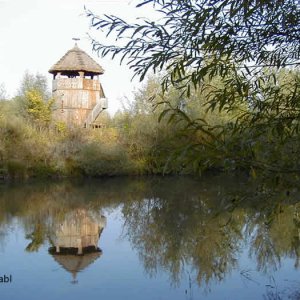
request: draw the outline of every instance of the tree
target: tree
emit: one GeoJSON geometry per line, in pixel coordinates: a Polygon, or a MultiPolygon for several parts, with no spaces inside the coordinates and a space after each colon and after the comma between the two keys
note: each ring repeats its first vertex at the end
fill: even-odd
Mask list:
{"type": "Polygon", "coordinates": [[[8,97],[4,83],[1,83],[0,86],[0,101],[2,100],[6,100],[8,97]]]}
{"type": "MultiPolygon", "coordinates": [[[[120,56],[121,62],[126,61],[141,81],[151,71],[164,73],[161,83],[164,92],[172,86],[180,90],[183,97],[191,97],[194,88],[204,92],[208,91],[206,105],[207,109],[229,112],[235,111],[235,118],[225,126],[209,126],[205,120],[191,120],[178,108],[171,107],[162,114],[174,119],[174,114],[180,115],[187,121],[187,127],[211,134],[211,138],[206,146],[218,152],[217,156],[230,160],[248,168],[267,168],[277,170],[277,158],[282,151],[291,154],[287,149],[294,143],[300,130],[299,117],[300,81],[298,70],[300,62],[300,6],[297,0],[257,0],[253,1],[217,0],[140,0],[138,7],[150,5],[162,15],[158,21],[144,20],[131,24],[115,16],[96,16],[92,11],[87,11],[87,15],[91,20],[92,27],[106,31],[108,36],[115,36],[118,42],[113,45],[104,45],[93,39],[93,48],[103,56],[120,56]],[[257,150],[267,142],[269,146],[267,153],[271,153],[267,163],[265,159],[257,161],[257,150]],[[220,86],[214,85],[213,81],[216,77],[221,78],[224,83],[220,86]],[[286,80],[281,80],[284,72],[286,80]],[[283,141],[285,146],[279,149],[283,141]],[[275,149],[279,151],[273,156],[275,149]]],[[[299,170],[299,163],[285,166],[285,170],[299,170]]],[[[195,146],[199,147],[203,153],[203,143],[195,146]]],[[[195,150],[194,145],[187,145],[195,150]]]]}
{"type": "Polygon", "coordinates": [[[26,71],[22,79],[20,87],[18,91],[18,96],[24,96],[28,90],[32,90],[34,89],[38,91],[46,101],[50,98],[50,93],[48,89],[47,80],[46,76],[43,75],[38,73],[34,75],[26,71]]]}
{"type": "Polygon", "coordinates": [[[32,96],[33,90],[36,95],[34,97],[38,97],[46,106],[49,101],[49,106],[51,102],[50,95],[47,84],[47,77],[38,73],[34,75],[26,72],[23,77],[17,95],[14,100],[18,114],[26,118],[28,117],[28,108],[34,104],[30,102],[34,99],[28,99],[28,95],[32,95],[29,98],[32,96]]]}
{"type": "Polygon", "coordinates": [[[143,79],[151,68],[154,72],[164,70],[168,71],[163,80],[163,85],[166,89],[169,84],[182,84],[182,88],[188,93],[192,86],[199,86],[203,78],[208,74],[212,76],[219,75],[224,76],[239,68],[244,68],[246,73],[253,73],[263,66],[281,67],[299,65],[300,46],[298,42],[300,35],[299,30],[300,6],[296,0],[258,0],[254,1],[214,0],[141,0],[137,7],[151,4],[162,16],[161,20],[156,22],[145,20],[139,23],[131,24],[115,16],[109,16],[99,17],[87,10],[87,14],[91,19],[91,25],[97,29],[105,29],[108,35],[116,35],[117,40],[124,40],[128,42],[120,46],[116,45],[105,45],[93,40],[93,48],[104,56],[109,54],[122,56],[121,60],[127,57],[129,65],[134,71],[135,75],[143,79]]]}
{"type": "Polygon", "coordinates": [[[53,103],[53,99],[52,99],[47,102],[45,102],[42,95],[40,91],[35,89],[30,89],[25,92],[25,96],[27,108],[27,112],[29,116],[40,128],[43,127],[48,126],[51,120],[51,115],[52,113],[51,108],[53,103]]]}

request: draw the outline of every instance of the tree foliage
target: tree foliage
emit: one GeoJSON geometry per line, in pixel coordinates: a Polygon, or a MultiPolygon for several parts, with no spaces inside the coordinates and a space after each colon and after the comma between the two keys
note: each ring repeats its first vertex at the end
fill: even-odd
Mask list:
{"type": "Polygon", "coordinates": [[[44,100],[42,95],[40,91],[33,89],[25,91],[25,96],[27,108],[27,112],[33,122],[35,122],[40,126],[47,126],[50,124],[52,111],[51,108],[53,103],[53,99],[52,99],[47,102],[44,100]]]}
{"type": "Polygon", "coordinates": [[[298,41],[300,37],[300,6],[297,0],[258,0],[254,1],[214,0],[140,0],[137,7],[152,5],[161,16],[158,20],[141,20],[134,23],[129,23],[115,16],[98,16],[87,10],[87,15],[91,20],[92,27],[106,32],[108,36],[115,36],[117,41],[114,45],[103,45],[93,38],[93,48],[103,56],[111,55],[120,57],[121,62],[126,61],[136,76],[143,80],[149,71],[162,72],[163,76],[161,80],[162,91],[166,93],[172,86],[181,92],[183,99],[192,98],[196,88],[205,98],[204,106],[209,110],[235,114],[226,124],[211,124],[204,118],[191,117],[181,108],[162,101],[163,106],[169,106],[161,113],[161,118],[168,117],[170,121],[179,119],[185,122],[187,131],[199,132],[207,138],[199,142],[189,144],[182,150],[196,166],[218,164],[222,160],[236,166],[245,167],[251,170],[256,168],[273,170],[299,170],[299,162],[294,160],[290,165],[285,159],[283,165],[278,164],[278,157],[287,157],[298,152],[299,114],[299,79],[300,47],[298,41]],[[203,161],[201,153],[208,150],[214,154],[203,161]],[[216,78],[220,78],[222,84],[216,84],[216,78]],[[264,145],[266,147],[263,156],[261,152],[264,145]]]}
{"type": "Polygon", "coordinates": [[[37,110],[40,110],[43,103],[46,105],[46,103],[51,103],[50,94],[47,83],[47,79],[44,75],[37,73],[38,74],[33,74],[26,72],[23,77],[21,81],[20,86],[18,90],[17,95],[14,99],[15,104],[15,108],[21,116],[26,119],[30,115],[28,109],[33,109],[33,102],[39,103],[40,108],[37,108],[37,110]]]}
{"type": "Polygon", "coordinates": [[[118,40],[127,40],[121,46],[115,45],[104,45],[93,39],[93,48],[104,56],[109,54],[122,56],[121,61],[126,57],[134,73],[142,80],[151,68],[155,71],[168,70],[163,82],[165,88],[170,84],[182,84],[182,88],[188,93],[192,86],[199,86],[206,75],[213,76],[218,75],[225,76],[238,68],[241,72],[253,74],[262,66],[282,67],[299,64],[300,47],[298,42],[300,35],[299,13],[300,7],[297,1],[293,0],[284,1],[280,0],[271,1],[267,0],[248,1],[220,0],[202,0],[198,1],[190,0],[143,0],[137,7],[152,4],[163,17],[158,21],[145,20],[138,23],[131,24],[115,16],[108,16],[98,17],[90,11],[86,13],[91,19],[92,27],[105,30],[108,35],[115,35],[118,40]]]}
{"type": "Polygon", "coordinates": [[[21,97],[25,95],[27,91],[32,90],[37,90],[46,101],[50,98],[50,93],[48,89],[47,78],[47,77],[39,73],[35,74],[32,74],[28,72],[25,72],[20,85],[17,96],[21,97]]]}

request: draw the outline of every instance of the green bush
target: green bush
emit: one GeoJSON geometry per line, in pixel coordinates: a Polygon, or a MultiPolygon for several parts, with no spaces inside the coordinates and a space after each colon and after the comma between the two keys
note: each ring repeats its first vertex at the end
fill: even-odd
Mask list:
{"type": "Polygon", "coordinates": [[[83,146],[80,152],[78,157],[77,162],[78,167],[82,170],[83,174],[89,176],[98,176],[109,175],[107,176],[129,174],[130,168],[130,164],[125,149],[121,148],[116,145],[106,144],[102,144],[95,142],[88,144],[83,146]]]}

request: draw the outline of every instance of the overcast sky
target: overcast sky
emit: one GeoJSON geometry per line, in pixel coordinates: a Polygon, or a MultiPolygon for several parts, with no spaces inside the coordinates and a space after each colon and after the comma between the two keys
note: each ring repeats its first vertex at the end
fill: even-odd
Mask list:
{"type": "MultiPolygon", "coordinates": [[[[92,52],[92,47],[87,35],[89,31],[89,21],[84,14],[84,5],[98,15],[105,14],[113,14],[128,20],[132,20],[138,17],[147,17],[151,19],[152,14],[149,6],[145,9],[135,9],[137,0],[15,0],[0,0],[0,84],[4,82],[8,95],[13,98],[19,86],[25,71],[35,74],[38,72],[48,77],[50,89],[52,78],[48,71],[52,65],[58,61],[74,45],[73,36],[81,39],[78,44],[80,48],[93,57],[105,70],[104,75],[100,76],[106,95],[109,100],[109,111],[113,113],[120,107],[120,98],[125,97],[132,98],[131,91],[139,86],[138,81],[130,82],[132,74],[126,66],[120,66],[118,61],[111,61],[110,59],[98,57],[96,53],[92,52]]],[[[103,42],[105,36],[99,32],[93,35],[103,42]]]]}

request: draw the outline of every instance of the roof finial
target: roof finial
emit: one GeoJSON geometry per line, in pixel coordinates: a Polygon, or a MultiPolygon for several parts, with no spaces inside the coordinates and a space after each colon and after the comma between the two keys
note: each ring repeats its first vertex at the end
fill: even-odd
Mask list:
{"type": "Polygon", "coordinates": [[[75,41],[75,46],[77,46],[77,41],[80,41],[80,38],[73,38],[71,39],[75,41]]]}

